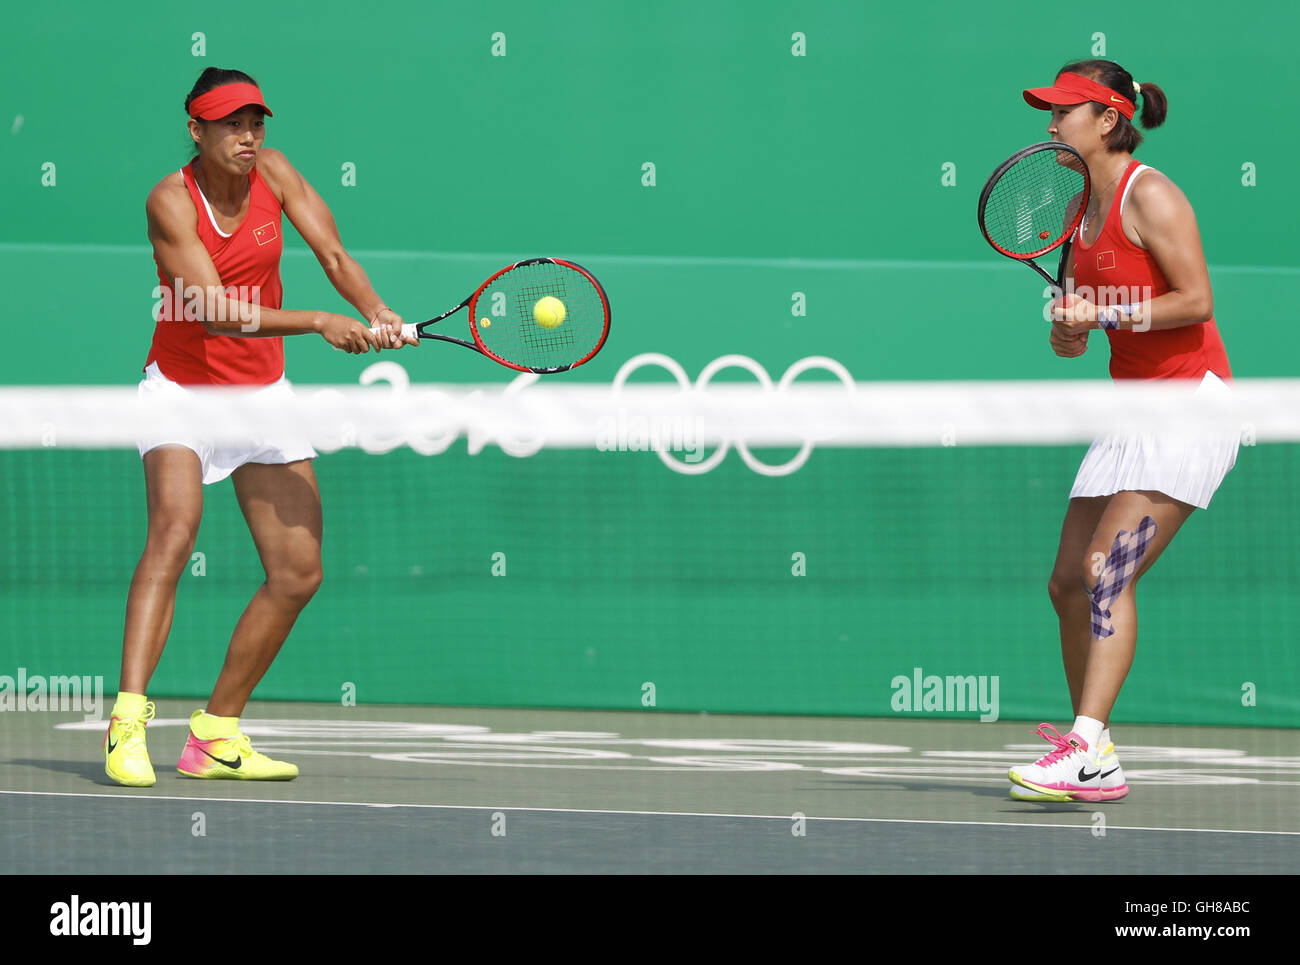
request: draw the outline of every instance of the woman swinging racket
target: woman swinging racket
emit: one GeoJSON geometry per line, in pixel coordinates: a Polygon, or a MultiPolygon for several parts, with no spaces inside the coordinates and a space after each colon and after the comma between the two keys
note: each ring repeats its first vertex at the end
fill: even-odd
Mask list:
{"type": "MultiPolygon", "coordinates": [[[[267,107],[254,79],[241,71],[205,69],[184,103],[196,157],[154,187],[145,206],[163,296],[140,393],[155,400],[185,397],[189,386],[239,386],[272,410],[291,395],[284,374],[283,336],[316,333],[336,348],[353,354],[401,346],[401,320],[373,290],[363,270],[344,250],[328,207],[282,154],[263,147],[267,107]],[[282,211],[313,250],[334,287],[370,324],[323,311],[281,310],[282,211]],[[208,293],[183,305],[169,293],[208,293]]],[[[126,613],[121,682],[104,743],[107,776],[126,786],[152,786],[156,781],[145,743],[145,725],[155,712],[145,695],[170,631],[178,579],[190,559],[202,513],[203,486],[230,477],[267,577],[235,625],[225,660],[206,708],[195,712],[177,770],[188,777],[283,780],[297,777],[298,767],[255,752],[239,728],[239,714],[321,581],[321,505],[311,460],[316,454],[304,437],[277,437],[235,446],[209,440],[199,428],[140,440],[149,516],[146,545],[131,582],[126,613]]]]}

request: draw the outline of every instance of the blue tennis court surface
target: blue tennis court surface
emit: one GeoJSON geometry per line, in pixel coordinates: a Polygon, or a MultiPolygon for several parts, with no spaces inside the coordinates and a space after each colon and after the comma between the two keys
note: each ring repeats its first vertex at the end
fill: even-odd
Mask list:
{"type": "Polygon", "coordinates": [[[1120,751],[1132,793],[1113,805],[1035,804],[1009,800],[1006,768],[1041,754],[1026,724],[406,707],[337,708],[323,705],[254,704],[243,722],[258,749],[299,764],[303,775],[287,783],[201,782],[178,776],[173,761],[185,741],[186,703],[161,701],[147,735],[159,781],[152,789],[120,789],[103,775],[100,722],[47,712],[0,716],[10,754],[0,780],[4,866],[36,873],[310,873],[632,873],[1277,874],[1300,868],[1300,815],[1294,805],[1300,762],[1281,731],[1132,726],[1120,751]]]}

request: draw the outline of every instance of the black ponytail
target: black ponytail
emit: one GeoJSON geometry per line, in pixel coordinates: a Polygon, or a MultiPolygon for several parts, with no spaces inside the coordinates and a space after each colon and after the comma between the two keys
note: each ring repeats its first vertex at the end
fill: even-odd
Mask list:
{"type": "Polygon", "coordinates": [[[1160,126],[1165,121],[1167,114],[1167,98],[1160,87],[1153,83],[1140,85],[1142,102],[1141,123],[1143,128],[1150,129],[1160,126]]]}

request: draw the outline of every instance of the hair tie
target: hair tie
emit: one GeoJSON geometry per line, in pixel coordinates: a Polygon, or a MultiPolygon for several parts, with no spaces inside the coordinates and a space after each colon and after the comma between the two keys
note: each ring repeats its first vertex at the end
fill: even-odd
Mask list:
{"type": "Polygon", "coordinates": [[[1135,99],[1139,95],[1141,91],[1140,84],[1134,81],[1133,86],[1135,99]]]}

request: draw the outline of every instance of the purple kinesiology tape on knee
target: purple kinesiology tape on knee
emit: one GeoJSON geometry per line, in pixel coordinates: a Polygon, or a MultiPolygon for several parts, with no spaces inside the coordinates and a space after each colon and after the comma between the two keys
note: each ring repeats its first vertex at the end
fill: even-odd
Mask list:
{"type": "Polygon", "coordinates": [[[1120,530],[1115,539],[1096,587],[1089,589],[1092,609],[1092,635],[1095,640],[1112,636],[1115,630],[1110,620],[1110,607],[1119,596],[1135,573],[1158,529],[1157,524],[1150,516],[1145,516],[1133,532],[1120,530]]]}

